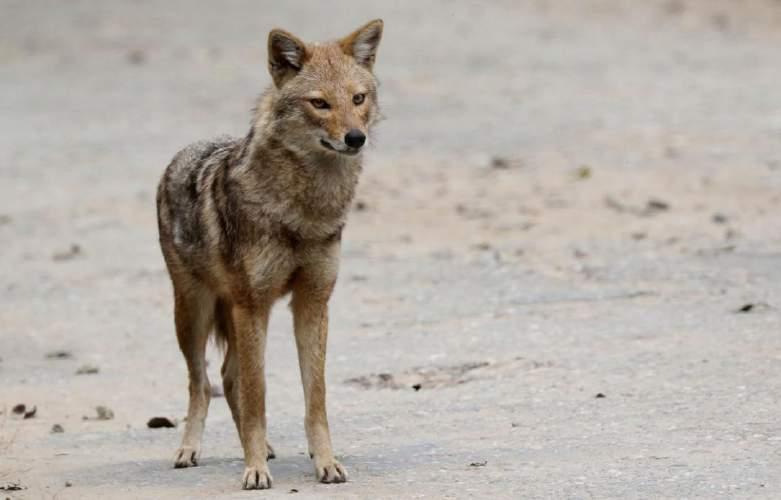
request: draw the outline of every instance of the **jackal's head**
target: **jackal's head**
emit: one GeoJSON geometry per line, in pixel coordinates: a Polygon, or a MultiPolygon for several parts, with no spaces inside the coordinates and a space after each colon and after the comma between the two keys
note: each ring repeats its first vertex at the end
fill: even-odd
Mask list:
{"type": "Polygon", "coordinates": [[[370,129],[378,117],[377,82],[372,71],[383,28],[383,20],[373,20],[344,38],[328,43],[306,44],[288,32],[276,29],[270,32],[268,42],[269,70],[276,88],[270,111],[269,124],[275,137],[291,149],[306,153],[315,151],[336,155],[358,155],[368,141],[370,129]]]}

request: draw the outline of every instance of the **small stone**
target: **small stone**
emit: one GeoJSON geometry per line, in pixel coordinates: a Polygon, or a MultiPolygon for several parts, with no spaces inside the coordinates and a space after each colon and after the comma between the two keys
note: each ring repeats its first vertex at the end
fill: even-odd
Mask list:
{"type": "Polygon", "coordinates": [[[92,365],[86,364],[88,365],[84,365],[77,369],[76,374],[79,375],[91,374],[95,374],[99,373],[99,367],[92,365]]]}
{"type": "Polygon", "coordinates": [[[76,244],[72,244],[68,249],[63,251],[57,252],[52,255],[52,260],[57,261],[65,261],[73,259],[81,255],[82,251],[80,245],[76,244]]]}
{"type": "Polygon", "coordinates": [[[48,359],[61,359],[59,360],[68,359],[72,359],[73,357],[72,352],[65,350],[54,350],[56,351],[51,351],[47,353],[45,357],[48,359]]]}
{"type": "Polygon", "coordinates": [[[588,179],[592,177],[592,171],[591,167],[587,165],[583,165],[577,169],[576,170],[575,174],[578,179],[584,180],[588,179]]]}
{"type": "Polygon", "coordinates": [[[58,424],[54,424],[51,429],[50,432],[51,433],[64,433],[64,429],[62,425],[58,424]]]}
{"type": "Polygon", "coordinates": [[[147,423],[147,427],[152,429],[163,428],[176,428],[176,423],[166,417],[152,417],[147,423]]]}
{"type": "Polygon", "coordinates": [[[96,417],[83,416],[83,420],[102,420],[100,421],[112,420],[114,417],[114,412],[109,408],[105,406],[98,406],[94,409],[96,409],[96,417]]]}
{"type": "Polygon", "coordinates": [[[491,160],[491,167],[497,169],[506,169],[510,167],[510,161],[506,158],[498,156],[494,156],[491,160]]]}
{"type": "Polygon", "coordinates": [[[670,205],[666,202],[656,199],[649,199],[646,205],[646,213],[651,214],[663,211],[666,211],[670,209],[670,205]]]}
{"type": "Polygon", "coordinates": [[[0,484],[0,491],[20,491],[26,489],[26,487],[22,486],[20,483],[16,482],[7,482],[9,483],[4,483],[0,484]]]}
{"type": "Polygon", "coordinates": [[[767,303],[760,302],[756,303],[747,303],[738,308],[735,312],[738,313],[746,313],[763,311],[768,309],[771,307],[767,303]]]}
{"type": "Polygon", "coordinates": [[[126,57],[128,62],[133,65],[139,65],[143,64],[146,60],[146,53],[141,49],[133,49],[128,52],[126,57]]]}
{"type": "Polygon", "coordinates": [[[728,218],[724,214],[718,213],[716,213],[712,215],[711,219],[713,223],[718,224],[724,224],[727,222],[728,218]]]}

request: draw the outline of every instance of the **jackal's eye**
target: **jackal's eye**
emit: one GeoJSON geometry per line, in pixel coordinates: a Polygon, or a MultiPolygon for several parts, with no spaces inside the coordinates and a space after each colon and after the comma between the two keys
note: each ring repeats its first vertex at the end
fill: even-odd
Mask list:
{"type": "Polygon", "coordinates": [[[312,106],[317,109],[329,109],[330,105],[324,100],[319,98],[314,98],[309,101],[312,106]]]}
{"type": "Polygon", "coordinates": [[[364,93],[360,93],[362,94],[355,94],[352,99],[354,104],[358,105],[362,104],[365,100],[366,94],[364,93]]]}

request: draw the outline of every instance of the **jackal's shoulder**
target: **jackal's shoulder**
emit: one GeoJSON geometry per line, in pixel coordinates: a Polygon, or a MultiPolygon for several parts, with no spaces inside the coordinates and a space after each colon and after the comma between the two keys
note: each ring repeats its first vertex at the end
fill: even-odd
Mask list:
{"type": "Polygon", "coordinates": [[[240,145],[240,139],[227,136],[222,136],[209,140],[204,140],[192,143],[177,152],[166,168],[158,185],[157,198],[158,214],[161,230],[177,219],[186,220],[195,219],[213,182],[218,170],[225,170],[229,165],[233,153],[240,145]]]}
{"type": "Polygon", "coordinates": [[[163,182],[169,182],[176,181],[191,174],[193,169],[199,169],[211,161],[214,157],[223,156],[230,153],[238,146],[240,139],[229,136],[220,136],[212,139],[197,141],[186,146],[177,152],[168,166],[163,177],[163,182]]]}

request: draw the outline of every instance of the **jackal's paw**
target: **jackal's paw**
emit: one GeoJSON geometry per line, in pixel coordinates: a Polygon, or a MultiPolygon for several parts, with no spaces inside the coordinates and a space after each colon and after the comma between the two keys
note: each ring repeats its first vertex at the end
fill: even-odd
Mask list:
{"type": "Polygon", "coordinates": [[[273,448],[267,440],[266,442],[267,456],[267,460],[270,460],[276,458],[276,456],[275,452],[273,448]]]}
{"type": "Polygon", "coordinates": [[[245,468],[243,479],[243,489],[251,490],[252,489],[267,489],[272,487],[272,478],[266,464],[262,466],[249,466],[245,468]]]}
{"type": "Polygon", "coordinates": [[[339,462],[332,458],[329,460],[315,461],[315,468],[317,480],[322,483],[342,483],[347,481],[347,473],[344,467],[339,462]]]}
{"type": "Polygon", "coordinates": [[[187,446],[183,446],[176,451],[175,460],[175,468],[185,468],[195,466],[197,467],[200,451],[197,447],[187,446]]]}

